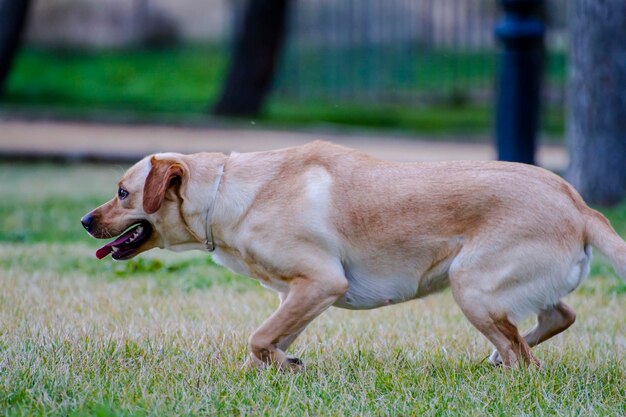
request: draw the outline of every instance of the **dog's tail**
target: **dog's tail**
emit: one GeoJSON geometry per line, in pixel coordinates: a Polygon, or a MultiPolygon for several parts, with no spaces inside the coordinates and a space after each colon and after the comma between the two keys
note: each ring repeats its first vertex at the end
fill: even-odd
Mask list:
{"type": "Polygon", "coordinates": [[[622,279],[626,280],[626,243],[615,231],[608,220],[599,212],[585,206],[586,216],[585,241],[594,246],[603,254],[608,258],[616,272],[622,279]]]}

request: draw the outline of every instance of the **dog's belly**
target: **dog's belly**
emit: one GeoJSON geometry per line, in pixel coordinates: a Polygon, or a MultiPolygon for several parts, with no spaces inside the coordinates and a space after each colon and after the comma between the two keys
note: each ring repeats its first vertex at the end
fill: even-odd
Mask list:
{"type": "MultiPolygon", "coordinates": [[[[444,252],[447,256],[438,256],[434,262],[431,256],[419,258],[418,254],[408,257],[413,260],[406,263],[406,259],[392,259],[385,263],[385,267],[381,268],[380,260],[376,261],[360,256],[355,258],[360,260],[347,261],[343,263],[344,274],[348,281],[349,285],[348,291],[333,304],[337,307],[356,310],[365,309],[371,309],[399,303],[428,295],[441,290],[449,286],[449,270],[461,247],[457,238],[450,247],[446,247],[444,252]]],[[[439,253],[443,252],[440,247],[439,253]]]]}
{"type": "Polygon", "coordinates": [[[348,267],[344,266],[345,275],[349,283],[349,287],[346,293],[333,304],[336,307],[356,310],[371,309],[399,303],[421,297],[444,288],[448,285],[448,278],[447,269],[439,271],[435,274],[429,274],[425,276],[418,276],[414,270],[404,270],[394,271],[393,275],[382,275],[362,268],[348,267]]]}

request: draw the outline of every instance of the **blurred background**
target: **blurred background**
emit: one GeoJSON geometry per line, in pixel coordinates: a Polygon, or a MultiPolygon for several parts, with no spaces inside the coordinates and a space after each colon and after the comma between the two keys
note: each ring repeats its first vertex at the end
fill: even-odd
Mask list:
{"type": "MultiPolygon", "coordinates": [[[[439,134],[490,135],[498,48],[493,28],[503,11],[496,0],[300,0],[267,3],[272,12],[260,11],[258,19],[266,19],[264,13],[276,16],[282,8],[286,13],[282,53],[273,70],[273,81],[259,119],[276,123],[307,125],[326,123],[439,134]]],[[[33,0],[24,30],[24,47],[17,55],[5,88],[3,107],[24,110],[53,110],[58,114],[79,116],[110,113],[140,116],[147,120],[178,120],[207,114],[218,101],[228,74],[228,63],[238,34],[244,30],[247,3],[239,0],[183,0],[172,2],[161,0],[33,0]]],[[[558,142],[563,135],[567,36],[565,0],[548,0],[540,11],[547,28],[545,39],[545,81],[543,86],[541,127],[546,137],[558,142]]],[[[281,23],[279,18],[271,24],[277,32],[281,23]]]]}

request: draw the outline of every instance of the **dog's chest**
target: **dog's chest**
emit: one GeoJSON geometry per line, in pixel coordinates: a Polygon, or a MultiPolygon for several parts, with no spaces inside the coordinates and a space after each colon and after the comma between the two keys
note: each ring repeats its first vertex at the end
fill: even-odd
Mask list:
{"type": "Polygon", "coordinates": [[[228,268],[234,272],[239,274],[258,279],[261,283],[264,286],[279,292],[288,292],[289,289],[287,281],[275,278],[273,274],[261,265],[250,261],[244,258],[239,252],[233,251],[226,251],[218,249],[213,253],[213,260],[217,263],[228,268]]]}

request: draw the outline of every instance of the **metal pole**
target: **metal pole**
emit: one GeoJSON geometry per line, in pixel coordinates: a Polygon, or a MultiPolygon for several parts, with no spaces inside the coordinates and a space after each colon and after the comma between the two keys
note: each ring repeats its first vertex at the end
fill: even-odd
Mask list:
{"type": "Polygon", "coordinates": [[[21,39],[27,22],[28,12],[30,8],[30,0],[0,0],[0,97],[3,95],[5,84],[11,70],[14,57],[18,51],[21,39]]]}
{"type": "Polygon", "coordinates": [[[540,94],[543,53],[544,25],[537,14],[541,7],[543,0],[499,0],[504,11],[504,16],[496,25],[495,34],[504,47],[499,57],[497,91],[496,124],[496,142],[498,150],[498,159],[502,160],[534,164],[540,105],[540,94]]]}

